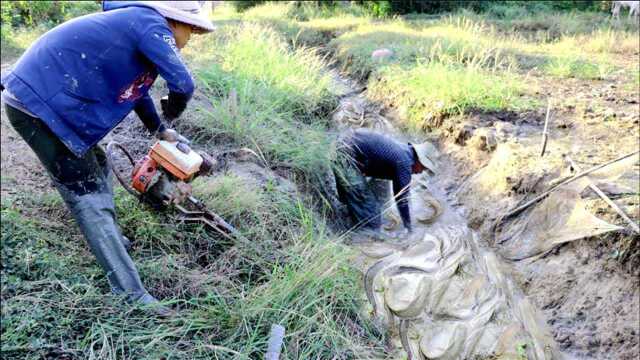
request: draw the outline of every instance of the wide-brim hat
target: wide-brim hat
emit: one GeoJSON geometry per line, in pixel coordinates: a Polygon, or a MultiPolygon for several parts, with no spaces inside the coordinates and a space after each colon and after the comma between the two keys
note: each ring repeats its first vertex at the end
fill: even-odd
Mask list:
{"type": "Polygon", "coordinates": [[[176,21],[191,25],[195,27],[197,33],[204,33],[214,31],[215,27],[212,22],[208,19],[203,9],[203,5],[206,1],[139,1],[139,5],[144,5],[153,8],[165,17],[176,21]]]}
{"type": "Polygon", "coordinates": [[[419,162],[429,171],[434,174],[438,173],[437,165],[434,160],[438,157],[439,153],[435,146],[429,142],[424,142],[420,144],[412,144],[413,147],[417,155],[419,162]]]}

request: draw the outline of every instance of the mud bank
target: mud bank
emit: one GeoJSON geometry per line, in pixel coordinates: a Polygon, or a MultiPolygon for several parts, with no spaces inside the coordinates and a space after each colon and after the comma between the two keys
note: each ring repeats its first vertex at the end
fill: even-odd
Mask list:
{"type": "MultiPolygon", "coordinates": [[[[464,206],[463,214],[480,234],[481,244],[493,249],[500,257],[512,258],[505,261],[520,289],[542,313],[560,349],[568,356],[583,359],[636,359],[640,351],[638,330],[640,306],[638,275],[638,234],[633,233],[622,219],[584,184],[547,211],[548,220],[530,240],[536,239],[542,243],[555,237],[578,238],[562,244],[547,244],[544,250],[527,254],[531,249],[522,238],[496,242],[494,223],[509,210],[541,193],[560,180],[572,175],[566,156],[576,161],[583,170],[639,149],[637,138],[639,113],[635,96],[625,93],[612,84],[602,82],[578,87],[582,90],[572,94],[569,86],[548,90],[551,97],[566,96],[566,101],[557,103],[552,112],[551,133],[545,157],[540,157],[544,110],[520,114],[505,113],[477,114],[449,120],[440,129],[441,148],[453,166],[450,173],[444,174],[444,186],[455,194],[454,201],[464,206]],[[616,226],[626,229],[600,233],[596,230],[616,226]],[[582,221],[570,220],[579,210],[582,221]]],[[[637,223],[640,216],[638,195],[639,169],[637,157],[602,176],[592,176],[593,182],[600,188],[637,223]]],[[[535,222],[534,211],[540,214],[542,206],[552,206],[550,199],[529,209],[512,222],[535,222]]]]}

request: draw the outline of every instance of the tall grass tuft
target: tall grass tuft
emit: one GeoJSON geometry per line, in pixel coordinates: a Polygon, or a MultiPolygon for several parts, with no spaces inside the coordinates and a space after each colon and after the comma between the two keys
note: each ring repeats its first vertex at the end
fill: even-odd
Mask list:
{"type": "Polygon", "coordinates": [[[270,27],[254,24],[249,24],[233,30],[224,36],[228,41],[217,43],[213,49],[216,61],[199,71],[199,76],[209,95],[213,106],[211,111],[190,124],[198,134],[212,138],[227,138],[242,146],[246,146],[263,155],[271,167],[285,167],[293,170],[308,180],[328,170],[333,156],[330,138],[326,132],[330,113],[337,104],[337,99],[329,90],[331,78],[324,71],[324,63],[314,50],[302,48],[290,50],[285,39],[270,27]]]}
{"type": "Polygon", "coordinates": [[[514,75],[493,73],[476,66],[464,66],[439,62],[419,63],[412,67],[389,66],[381,70],[378,79],[369,82],[369,93],[375,98],[393,104],[399,112],[401,125],[411,130],[420,130],[437,125],[444,116],[460,113],[473,109],[486,111],[523,108],[529,106],[528,102],[520,97],[524,89],[522,82],[514,75]]]}

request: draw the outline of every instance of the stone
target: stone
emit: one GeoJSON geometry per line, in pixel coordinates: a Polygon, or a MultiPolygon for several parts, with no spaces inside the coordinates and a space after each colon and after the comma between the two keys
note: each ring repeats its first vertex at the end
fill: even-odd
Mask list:
{"type": "Polygon", "coordinates": [[[380,48],[382,49],[377,49],[372,52],[371,56],[372,60],[377,61],[382,61],[386,60],[390,58],[394,55],[393,51],[387,48],[380,48]]]}

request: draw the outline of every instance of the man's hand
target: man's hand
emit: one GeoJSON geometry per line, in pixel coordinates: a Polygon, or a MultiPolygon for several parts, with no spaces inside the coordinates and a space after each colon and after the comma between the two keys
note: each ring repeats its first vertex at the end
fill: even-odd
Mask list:
{"type": "Polygon", "coordinates": [[[188,139],[181,135],[176,131],[172,129],[166,129],[157,133],[156,136],[158,139],[163,140],[170,142],[178,142],[177,148],[184,153],[188,154],[190,152],[190,148],[187,145],[191,143],[188,139]]]}
{"type": "Polygon", "coordinates": [[[189,97],[175,92],[171,92],[168,96],[161,98],[160,102],[163,116],[166,120],[171,121],[175,119],[180,116],[185,109],[188,101],[189,97]]]}

